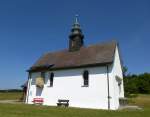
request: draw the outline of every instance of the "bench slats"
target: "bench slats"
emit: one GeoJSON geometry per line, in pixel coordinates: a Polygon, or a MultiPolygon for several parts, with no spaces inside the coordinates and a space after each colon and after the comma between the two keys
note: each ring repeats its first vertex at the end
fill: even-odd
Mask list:
{"type": "Polygon", "coordinates": [[[59,99],[57,105],[57,106],[61,106],[64,105],[62,106],[68,107],[69,105],[69,100],[67,100],[59,99]]]}
{"type": "Polygon", "coordinates": [[[58,100],[58,102],[69,102],[69,100],[58,100]]]}

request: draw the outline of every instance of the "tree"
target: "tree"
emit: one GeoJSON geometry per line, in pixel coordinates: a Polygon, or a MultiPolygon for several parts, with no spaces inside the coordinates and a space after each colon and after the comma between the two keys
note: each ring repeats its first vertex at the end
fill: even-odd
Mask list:
{"type": "Polygon", "coordinates": [[[150,94],[150,73],[146,73],[142,74],[138,74],[140,75],[133,74],[131,75],[129,74],[124,77],[124,82],[125,96],[129,96],[131,94],[135,94],[139,93],[146,94],[150,94]]]}

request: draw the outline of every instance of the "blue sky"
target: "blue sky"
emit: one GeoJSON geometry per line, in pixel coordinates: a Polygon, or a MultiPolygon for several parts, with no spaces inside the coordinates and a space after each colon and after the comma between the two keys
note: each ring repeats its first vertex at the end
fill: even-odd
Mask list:
{"type": "Polygon", "coordinates": [[[128,68],[129,72],[133,73],[137,73],[150,72],[150,0],[1,0],[0,3],[0,89],[9,88],[17,88],[27,79],[27,75],[26,71],[42,54],[50,51],[54,51],[66,48],[68,47],[68,37],[70,30],[72,24],[74,19],[75,14],[79,14],[79,21],[82,27],[85,37],[85,41],[86,45],[88,45],[110,40],[115,39],[120,43],[120,47],[122,56],[124,63],[128,68]]]}

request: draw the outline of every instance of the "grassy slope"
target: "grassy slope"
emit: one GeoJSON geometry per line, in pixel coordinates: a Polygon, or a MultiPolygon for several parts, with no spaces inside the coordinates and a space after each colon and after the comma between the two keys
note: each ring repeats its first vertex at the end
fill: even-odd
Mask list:
{"type": "Polygon", "coordinates": [[[132,104],[137,105],[141,107],[146,107],[150,108],[150,95],[145,95],[139,94],[138,97],[134,98],[132,98],[129,100],[130,104],[131,104],[134,105],[132,104]]]}
{"type": "Polygon", "coordinates": [[[131,103],[137,104],[141,106],[144,106],[144,110],[133,110],[115,111],[111,111],[97,110],[87,109],[69,108],[59,108],[55,107],[39,106],[32,105],[14,104],[0,104],[0,117],[150,117],[150,101],[149,96],[144,95],[140,95],[138,98],[132,99],[131,98],[131,103]]]}
{"type": "Polygon", "coordinates": [[[5,93],[0,93],[0,100],[19,100],[22,96],[22,92],[3,92],[5,93]]]}

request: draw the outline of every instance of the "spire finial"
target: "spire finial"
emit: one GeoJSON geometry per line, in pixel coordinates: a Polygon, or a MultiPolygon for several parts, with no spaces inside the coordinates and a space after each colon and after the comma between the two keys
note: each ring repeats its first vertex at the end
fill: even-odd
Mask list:
{"type": "Polygon", "coordinates": [[[77,13],[75,16],[75,23],[78,24],[78,19],[79,15],[77,13]]]}

